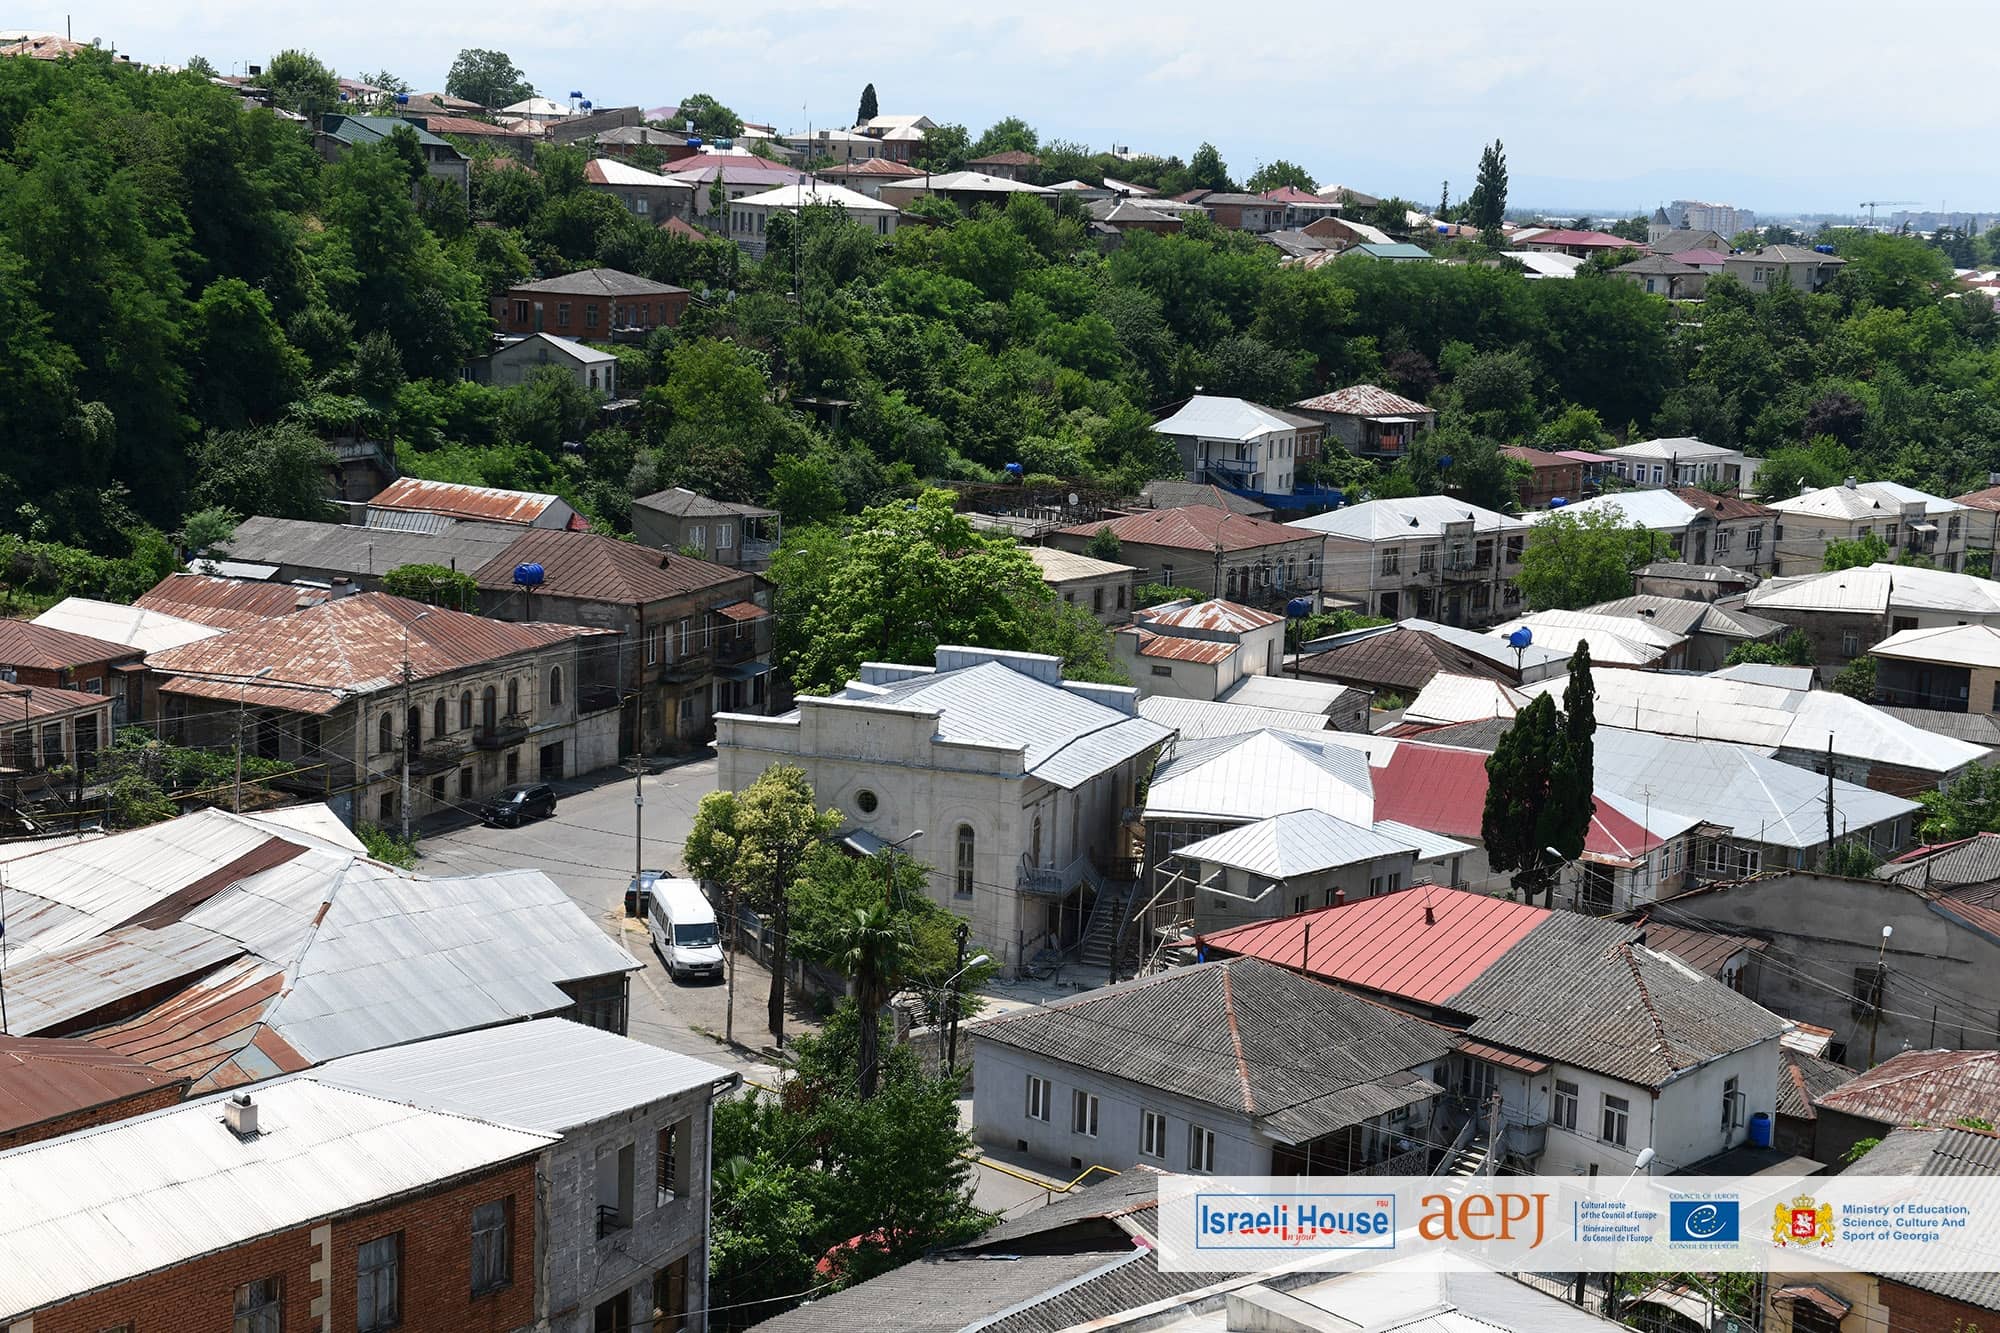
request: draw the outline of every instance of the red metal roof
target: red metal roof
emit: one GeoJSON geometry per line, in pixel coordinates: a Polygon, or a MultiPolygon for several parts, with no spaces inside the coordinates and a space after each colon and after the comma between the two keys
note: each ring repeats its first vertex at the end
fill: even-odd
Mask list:
{"type": "Polygon", "coordinates": [[[1091,539],[1107,527],[1123,542],[1212,554],[1219,543],[1225,553],[1319,539],[1319,534],[1202,505],[1139,512],[1062,529],[1061,534],[1091,539]]]}
{"type": "Polygon", "coordinates": [[[143,655],[133,647],[22,620],[0,620],[0,665],[56,670],[92,664],[135,659],[143,655]]]}
{"type": "Polygon", "coordinates": [[[298,610],[302,604],[313,604],[326,600],[328,591],[287,584],[254,582],[201,574],[180,573],[170,575],[137,599],[134,605],[224,630],[244,628],[298,610]]]}
{"type": "Polygon", "coordinates": [[[1643,244],[1603,232],[1566,229],[1542,231],[1519,242],[1528,247],[1548,245],[1614,249],[1632,248],[1644,250],[1643,244]]]}
{"type": "Polygon", "coordinates": [[[79,1039],[22,1038],[0,1034],[0,1135],[95,1107],[118,1101],[179,1080],[136,1059],[79,1039]]]}
{"type": "MultiPolygon", "coordinates": [[[[1393,820],[1431,832],[1474,840],[1481,839],[1488,778],[1485,752],[1409,743],[1396,745],[1385,766],[1372,768],[1376,818],[1393,820]]],[[[1604,802],[1597,801],[1585,842],[1585,855],[1632,861],[1663,844],[1661,838],[1604,802]]]]}
{"type": "Polygon", "coordinates": [[[482,588],[514,590],[513,571],[521,564],[540,564],[545,580],[534,593],[630,606],[664,600],[739,580],[747,593],[753,576],[718,564],[596,534],[533,528],[474,574],[482,588]]]}
{"type": "Polygon", "coordinates": [[[1307,971],[1311,975],[1435,1005],[1449,1001],[1550,915],[1548,910],[1486,895],[1422,884],[1403,891],[1202,936],[1210,956],[1244,955],[1307,971]]]}
{"type": "Polygon", "coordinates": [[[1522,446],[1502,446],[1501,452],[1507,456],[1526,463],[1531,467],[1541,469],[1566,468],[1575,465],[1580,461],[1555,452],[1522,446]]]}
{"type": "Polygon", "coordinates": [[[1734,496],[1719,495],[1698,487],[1680,486],[1667,488],[1687,504],[1707,511],[1721,519],[1752,518],[1777,518],[1778,512],[1734,496]]]}
{"type": "Polygon", "coordinates": [[[1239,633],[1280,623],[1284,617],[1222,599],[1212,599],[1184,608],[1165,612],[1139,611],[1134,617],[1152,625],[1234,632],[1239,633]]]}
{"type": "Polygon", "coordinates": [[[1974,1117],[1990,1121],[2000,1120],[2000,1051],[1937,1050],[1902,1052],[1817,1099],[1820,1107],[1892,1125],[1951,1123],[1961,1118],[1974,1117]]]}
{"type": "Polygon", "coordinates": [[[1137,637],[1137,651],[1141,656],[1217,665],[1229,658],[1238,648],[1237,644],[1153,634],[1141,628],[1129,627],[1118,632],[1137,637]]]}
{"type": "Polygon", "coordinates": [[[1295,186],[1287,185],[1263,192],[1262,198],[1282,203],[1315,205],[1323,207],[1333,206],[1327,199],[1300,189],[1295,186]]]}
{"type": "Polygon", "coordinates": [[[435,481],[403,476],[369,501],[370,507],[432,513],[461,519],[530,525],[560,500],[552,495],[435,481]]]}
{"type": "Polygon", "coordinates": [[[739,601],[715,608],[715,614],[731,621],[746,622],[769,617],[772,613],[749,601],[739,601]]]}
{"type": "Polygon", "coordinates": [[[1466,1038],[1461,1038],[1456,1046],[1460,1052],[1485,1062],[1531,1073],[1541,1073],[1549,1068],[1549,1062],[1466,1038]]]}
{"type": "Polygon", "coordinates": [[[1424,404],[1371,384],[1359,384],[1292,403],[1293,408],[1303,411],[1367,417],[1388,416],[1424,416],[1432,414],[1435,410],[1424,404]]]}

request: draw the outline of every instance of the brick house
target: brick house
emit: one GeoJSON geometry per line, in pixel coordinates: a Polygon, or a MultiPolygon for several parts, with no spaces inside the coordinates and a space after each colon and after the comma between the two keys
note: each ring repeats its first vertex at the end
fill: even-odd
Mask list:
{"type": "Polygon", "coordinates": [[[116,679],[112,672],[119,666],[141,662],[143,654],[134,647],[25,621],[0,620],[0,676],[14,684],[100,694],[108,693],[116,679]]]}
{"type": "Polygon", "coordinates": [[[0,1036],[0,1152],[177,1104],[185,1094],[190,1079],[153,1068],[135,1058],[76,1039],[0,1036]]]}
{"type": "Polygon", "coordinates": [[[649,331],[656,327],[677,325],[691,297],[689,290],[606,268],[593,268],[566,275],[516,285],[495,301],[495,315],[502,333],[522,334],[546,332],[575,338],[609,340],[620,330],[649,331]]]}

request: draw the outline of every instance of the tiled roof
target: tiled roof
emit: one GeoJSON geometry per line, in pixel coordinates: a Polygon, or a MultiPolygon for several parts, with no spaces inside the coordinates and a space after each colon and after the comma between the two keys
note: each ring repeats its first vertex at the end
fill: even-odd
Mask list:
{"type": "Polygon", "coordinates": [[[404,645],[407,638],[411,679],[423,680],[601,632],[567,625],[511,623],[434,607],[384,593],[365,592],[153,655],[148,664],[165,678],[160,691],[235,701],[241,692],[252,702],[289,711],[326,713],[349,696],[376,692],[401,681],[404,645]],[[268,666],[270,674],[257,680],[253,674],[268,666]]]}
{"type": "Polygon", "coordinates": [[[1270,522],[1200,505],[1160,510],[1150,510],[1061,529],[1062,534],[1090,538],[1107,526],[1121,542],[1191,551],[1211,556],[1219,543],[1226,553],[1305,541],[1318,541],[1318,535],[1270,522]]]}
{"type": "Polygon", "coordinates": [[[138,651],[126,645],[33,623],[28,620],[0,620],[0,665],[48,670],[55,670],[139,657],[138,651]]]}
{"type": "Polygon", "coordinates": [[[906,178],[926,174],[920,169],[883,156],[840,163],[819,169],[815,174],[822,177],[857,177],[906,178]]]}
{"type": "Polygon", "coordinates": [[[1366,417],[1389,416],[1428,416],[1435,410],[1424,404],[1371,384],[1358,384],[1292,403],[1293,408],[1303,411],[1366,417]]]}
{"type": "Polygon", "coordinates": [[[144,1063],[80,1039],[23,1038],[0,1034],[0,1136],[73,1113],[122,1100],[178,1080],[144,1063]]]}
{"type": "Polygon", "coordinates": [[[368,502],[371,508],[428,512],[452,518],[529,525],[560,501],[555,495],[435,481],[413,477],[400,477],[368,502]]]}
{"type": "Polygon", "coordinates": [[[597,267],[569,274],[516,285],[509,290],[564,295],[622,297],[666,295],[686,292],[688,289],[658,282],[608,268],[597,267]]]}
{"type": "Polygon", "coordinates": [[[326,599],[326,590],[288,584],[248,581],[199,574],[179,573],[169,575],[135,601],[136,606],[225,630],[238,629],[299,610],[301,603],[315,604],[326,599]]]}
{"type": "Polygon", "coordinates": [[[2000,1123],[2000,1051],[1933,1050],[1901,1052],[1818,1098],[1819,1107],[1890,1125],[1950,1123],[1966,1116],[2000,1123]]]}
{"type": "Polygon", "coordinates": [[[661,551],[597,534],[549,529],[532,529],[474,573],[482,589],[512,590],[514,569],[523,564],[540,564],[545,578],[533,594],[632,606],[673,598],[750,577],[741,571],[691,557],[661,551]]]}
{"type": "Polygon", "coordinates": [[[1422,1078],[1396,1077],[1449,1053],[1453,1040],[1432,1025],[1257,959],[1235,959],[1176,969],[982,1022],[973,1029],[979,1041],[1001,1044],[1249,1116],[1280,1141],[1300,1143],[1430,1095],[1437,1087],[1422,1078]]]}

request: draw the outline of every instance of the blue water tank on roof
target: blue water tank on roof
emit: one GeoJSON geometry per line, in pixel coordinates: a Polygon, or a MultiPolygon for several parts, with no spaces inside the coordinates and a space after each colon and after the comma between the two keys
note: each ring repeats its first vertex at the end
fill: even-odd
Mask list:
{"type": "Polygon", "coordinates": [[[1523,626],[1509,633],[1506,639],[1510,646],[1518,650],[1524,649],[1532,644],[1533,636],[1530,628],[1523,626]]]}
{"type": "Polygon", "coordinates": [[[544,582],[545,574],[543,566],[537,563],[524,563],[516,566],[513,575],[513,582],[517,585],[530,588],[539,586],[544,582]]]}
{"type": "Polygon", "coordinates": [[[1286,608],[1286,616],[1292,618],[1302,618],[1313,614],[1313,599],[1306,597],[1289,599],[1286,608]]]}
{"type": "Polygon", "coordinates": [[[1025,474],[1024,466],[1018,462],[1011,462],[1006,464],[1004,470],[1011,477],[1017,480],[1023,479],[1025,474]]]}

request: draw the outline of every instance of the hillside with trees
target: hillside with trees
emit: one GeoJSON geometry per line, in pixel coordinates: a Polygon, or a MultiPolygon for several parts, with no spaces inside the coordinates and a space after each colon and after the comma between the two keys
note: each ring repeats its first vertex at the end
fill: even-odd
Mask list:
{"type": "MultiPolygon", "coordinates": [[[[1851,471],[1955,494],[2000,468],[2000,329],[1988,299],[1949,292],[1947,253],[1916,238],[1832,232],[1846,266],[1830,292],[1753,295],[1725,278],[1711,283],[1697,326],[1629,284],[1599,275],[1532,283],[1503,263],[1281,265],[1273,247],[1196,220],[1182,235],[1133,234],[1106,256],[1074,200],[1023,199],[969,217],[936,200],[886,242],[827,207],[776,220],[761,264],[720,238],[694,239],[654,227],[583,187],[587,148],[542,146],[530,171],[474,146],[470,205],[425,176],[414,142],[396,140],[322,163],[301,126],[253,109],[197,73],[159,74],[90,54],[66,61],[0,61],[0,364],[10,384],[0,415],[11,448],[0,470],[0,530],[9,538],[8,593],[30,603],[71,590],[69,549],[101,562],[153,560],[168,538],[214,535],[250,511],[314,517],[321,445],[348,436],[391,441],[407,474],[559,492],[608,532],[624,529],[632,495],[679,483],[725,498],[774,502],[797,532],[915,492],[928,480],[1000,481],[1015,462],[1029,472],[1134,488],[1172,466],[1149,426],[1155,409],[1199,389],[1275,403],[1371,380],[1439,407],[1439,430],[1393,473],[1338,455],[1313,479],[1378,495],[1447,489],[1490,503],[1507,495],[1499,443],[1586,447],[1633,435],[1693,435],[1783,459],[1769,474],[1813,485],[1851,471]],[[465,382],[459,368],[488,345],[488,299],[514,281],[602,264],[695,290],[682,326],[618,349],[621,386],[640,403],[616,428],[602,428],[589,393],[556,374],[510,389],[465,382]],[[849,403],[836,420],[806,410],[808,400],[849,403]]],[[[1041,136],[1013,116],[979,134],[943,126],[924,150],[939,165],[1004,146],[1036,149],[1050,177],[1232,188],[1229,165],[1206,143],[1188,158],[1123,162],[1041,136]]],[[[464,52],[452,86],[499,98],[525,83],[503,52],[464,52]]],[[[332,75],[305,53],[285,53],[286,95],[309,110],[332,75]]],[[[1506,176],[1500,144],[1485,148],[1470,220],[1484,225],[1506,176]]],[[[720,124],[739,118],[710,96],[689,95],[682,112],[720,124]]],[[[1305,168],[1281,162],[1252,177],[1257,185],[1306,183],[1305,168]]],[[[1487,258],[1478,242],[1452,241],[1460,258],[1487,258]]]]}

